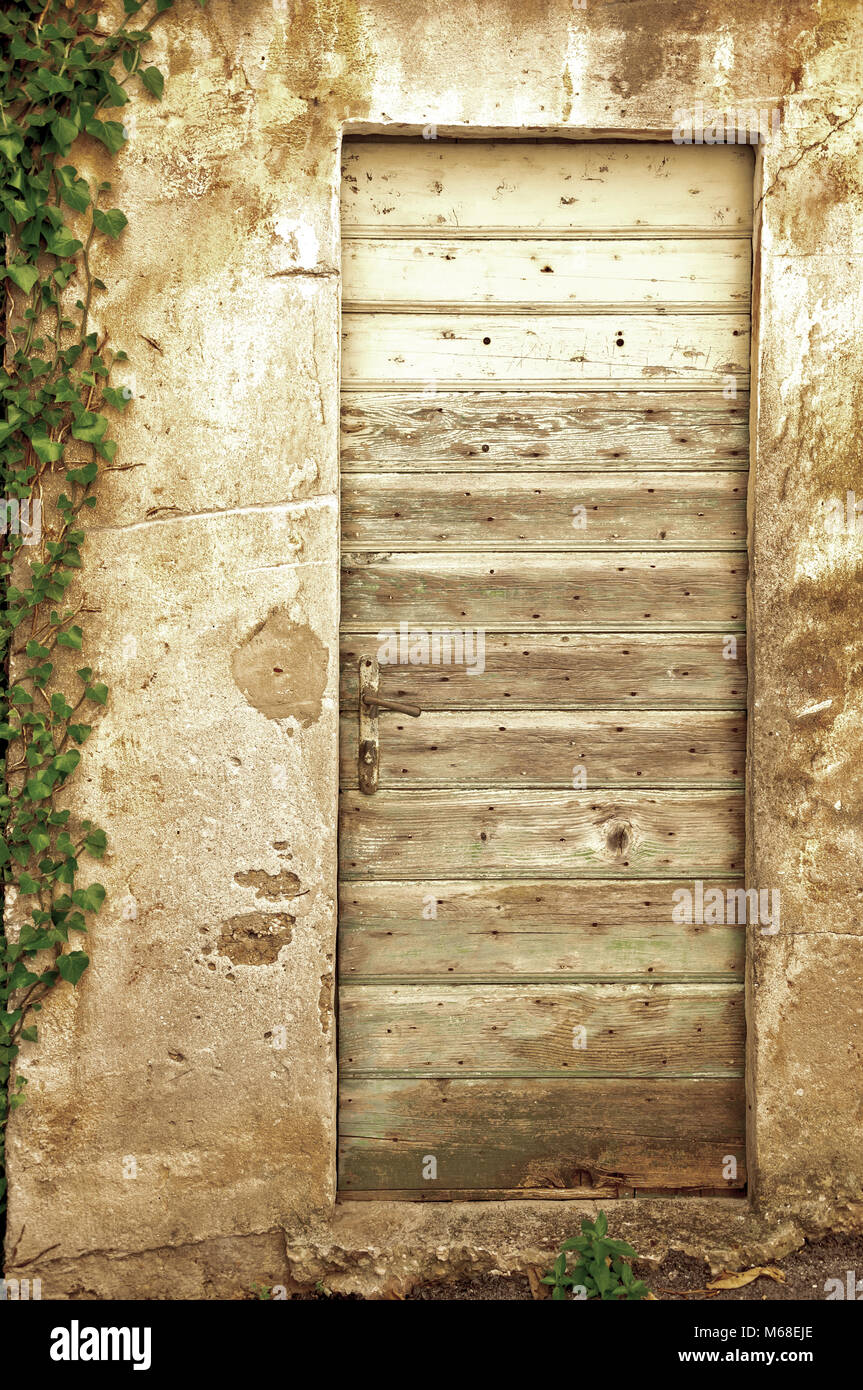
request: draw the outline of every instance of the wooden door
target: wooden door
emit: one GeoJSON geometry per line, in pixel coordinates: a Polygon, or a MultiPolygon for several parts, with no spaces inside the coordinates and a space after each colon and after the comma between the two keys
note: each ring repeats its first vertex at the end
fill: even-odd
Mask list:
{"type": "Polygon", "coordinates": [[[744,1188],[743,925],[733,920],[680,922],[674,890],[726,896],[743,883],[746,499],[752,158],[746,149],[619,143],[362,140],[345,144],[343,189],[342,582],[339,1006],[340,1088],[339,1186],[343,1196],[463,1197],[732,1190],[744,1188]],[[377,736],[377,790],[359,790],[358,662],[382,656],[371,693],[422,707],[419,719],[366,705],[363,724],[377,736]]]}

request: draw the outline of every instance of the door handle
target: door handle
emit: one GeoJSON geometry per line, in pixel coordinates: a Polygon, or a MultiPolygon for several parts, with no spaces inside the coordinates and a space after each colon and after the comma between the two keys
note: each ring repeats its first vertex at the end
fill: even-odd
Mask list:
{"type": "Polygon", "coordinates": [[[366,707],[375,707],[389,711],[402,713],[415,718],[423,713],[420,707],[403,701],[396,701],[377,696],[365,690],[362,697],[363,703],[366,707]]]}
{"type": "Polygon", "coordinates": [[[409,702],[389,699],[378,695],[379,667],[376,659],[368,655],[359,658],[358,672],[358,784],[360,792],[366,795],[374,794],[378,787],[379,775],[379,710],[401,713],[417,719],[422,712],[420,707],[409,702]]]}

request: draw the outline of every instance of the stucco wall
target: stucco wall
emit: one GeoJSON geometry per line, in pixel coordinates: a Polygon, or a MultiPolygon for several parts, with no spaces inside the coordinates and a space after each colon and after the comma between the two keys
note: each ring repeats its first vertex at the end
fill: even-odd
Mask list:
{"type": "Polygon", "coordinates": [[[567,3],[563,0],[317,0],[211,0],[203,14],[187,0],[160,23],[151,58],[169,72],[164,103],[138,103],[132,138],[110,175],[131,224],[100,274],[111,286],[99,324],[131,356],[136,397],[122,424],[120,462],[137,466],[105,474],[85,557],[91,662],[113,686],[109,707],[88,746],[74,808],[109,828],[111,849],[103,876],[111,898],[91,933],[92,966],[80,988],[62,987],[42,1016],[40,1044],[22,1048],[30,1098],[11,1125],[8,1273],[41,1274],[44,1296],[241,1297],[253,1283],[313,1279],[370,1290],[463,1269],[510,1269],[534,1260],[577,1221],[567,1203],[334,1206],[335,1090],[334,1015],[338,570],[339,149],[345,129],[559,134],[669,137],[679,108],[780,108],[780,132],[762,148],[754,300],[750,641],[749,883],[782,889],[781,933],[751,937],[748,977],[751,1201],[620,1202],[616,1222],[648,1253],[674,1242],[732,1262],[791,1246],[826,1225],[862,1227],[860,833],[860,537],[826,535],[823,502],[863,486],[863,351],[861,343],[863,8],[857,0],[685,0],[567,3]],[[271,650],[294,659],[273,684],[271,650]]]}

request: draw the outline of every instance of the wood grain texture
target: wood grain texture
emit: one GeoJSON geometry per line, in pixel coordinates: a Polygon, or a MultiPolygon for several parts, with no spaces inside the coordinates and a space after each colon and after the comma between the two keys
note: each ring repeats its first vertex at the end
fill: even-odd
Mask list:
{"type": "Polygon", "coordinates": [[[344,143],[341,213],[343,235],[369,230],[376,235],[390,225],[441,232],[474,229],[485,236],[493,228],[531,229],[532,233],[576,228],[592,233],[619,227],[626,237],[635,229],[746,233],[750,230],[754,163],[751,149],[720,145],[710,149],[659,142],[474,141],[365,139],[344,143]]]}
{"type": "Polygon", "coordinates": [[[344,983],[340,991],[339,1065],[341,1077],[476,1077],[541,1075],[726,1077],[743,1075],[743,986],[704,984],[564,984],[522,986],[518,984],[364,985],[344,983]]]}
{"type": "Polygon", "coordinates": [[[750,243],[753,165],[751,150],[618,142],[370,140],[343,146],[342,585],[339,942],[339,1186],[345,1198],[411,1200],[739,1192],[744,1189],[743,978],[746,925],[736,923],[744,864],[745,655],[750,243]],[[357,663],[362,655],[380,659],[380,694],[421,705],[421,718],[381,714],[379,790],[365,797],[357,789],[357,663]],[[700,880],[729,899],[725,924],[674,922],[675,892],[700,880]],[[442,661],[427,637],[437,628],[484,633],[485,651],[442,661]],[[724,1180],[728,1154],[738,1159],[734,1181],[724,1180]]]}
{"type": "Polygon", "coordinates": [[[643,384],[659,377],[680,384],[721,386],[731,377],[745,383],[749,369],[749,316],[745,313],[644,315],[623,307],[617,316],[594,315],[486,314],[346,312],[342,317],[342,375],[347,385],[361,385],[369,381],[425,383],[469,381],[493,383],[501,377],[517,384],[560,382],[561,387],[585,380],[613,384],[617,379],[643,384]]]}
{"type": "MultiPolygon", "coordinates": [[[[382,669],[382,682],[391,696],[416,700],[425,711],[467,708],[494,710],[573,708],[598,709],[627,707],[662,709],[721,706],[745,707],[747,686],[745,640],[738,639],[733,660],[722,655],[732,650],[721,634],[631,633],[627,635],[526,632],[485,634],[485,669],[480,678],[462,666],[391,665],[382,669]]],[[[361,654],[375,653],[380,645],[376,628],[363,633],[341,634],[341,708],[354,714],[357,700],[356,667],[361,654]]]]}
{"type": "Polygon", "coordinates": [[[371,473],[346,475],[342,488],[342,539],[346,549],[500,549],[505,550],[610,548],[625,549],[746,549],[746,478],[739,473],[596,472],[560,473],[525,471],[500,477],[488,471],[442,474],[371,473]]]}
{"type": "Polygon", "coordinates": [[[747,242],[717,239],[700,241],[665,239],[653,241],[626,240],[566,241],[546,239],[487,242],[436,238],[389,240],[371,236],[365,240],[345,242],[342,259],[342,292],[344,308],[409,306],[481,306],[498,310],[505,306],[547,310],[600,308],[617,314],[623,305],[655,308],[664,313],[680,309],[749,307],[751,251],[747,242]]]}
{"type": "Polygon", "coordinates": [[[745,1185],[744,1142],[745,1105],[742,1079],[522,1079],[484,1080],[346,1080],[342,1086],[339,1152],[339,1187],[364,1191],[387,1188],[435,1190],[574,1188],[585,1182],[682,1189],[722,1186],[726,1154],[737,1156],[737,1177],[728,1187],[745,1185]],[[437,1157],[437,1180],[424,1182],[421,1171],[427,1154],[437,1157]]]}
{"type": "Polygon", "coordinates": [[[717,392],[690,391],[667,393],[606,391],[591,393],[569,389],[554,392],[489,390],[452,392],[436,391],[373,392],[345,388],[342,392],[340,457],[343,470],[397,470],[421,473],[432,469],[490,468],[496,477],[502,469],[578,468],[627,469],[638,467],[672,469],[747,468],[749,395],[742,390],[735,401],[727,401],[717,392]]]}
{"type": "Polygon", "coordinates": [[[743,795],[736,791],[658,792],[625,791],[614,794],[531,790],[482,792],[464,788],[458,791],[389,791],[370,797],[345,789],[340,796],[341,861],[343,878],[390,879],[513,877],[622,878],[738,876],[743,872],[743,795]]]}
{"type": "MultiPolygon", "coordinates": [[[[710,711],[642,712],[426,712],[417,720],[393,714],[385,715],[380,726],[380,791],[400,787],[588,787],[641,786],[653,788],[683,784],[743,786],[746,722],[743,712],[710,711]]],[[[357,786],[358,727],[356,715],[341,719],[341,787],[357,786]]]]}
{"type": "Polygon", "coordinates": [[[698,628],[722,632],[738,630],[745,621],[746,556],[732,553],[686,552],[653,554],[649,552],[526,554],[423,554],[346,552],[342,560],[342,623],[360,626],[398,626],[400,620],[424,629],[434,624],[473,629],[525,627],[555,629],[599,626],[635,630],[669,626],[690,630],[698,628]]]}
{"type": "MultiPolygon", "coordinates": [[[[681,887],[693,892],[692,881],[564,881],[534,880],[342,882],[339,897],[341,979],[506,982],[522,977],[529,979],[606,980],[742,979],[745,926],[673,923],[674,892],[681,887]]],[[[707,883],[703,892],[718,888],[726,894],[742,887],[742,881],[707,883]]]]}

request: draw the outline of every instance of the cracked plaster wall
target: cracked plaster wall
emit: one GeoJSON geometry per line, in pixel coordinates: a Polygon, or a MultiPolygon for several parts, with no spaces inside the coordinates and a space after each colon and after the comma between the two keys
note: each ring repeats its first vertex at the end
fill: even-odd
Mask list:
{"type": "Polygon", "coordinates": [[[824,502],[863,486],[861,322],[863,14],[859,0],[665,0],[589,0],[584,10],[560,0],[211,0],[204,12],[185,2],[161,21],[151,54],[169,74],[164,103],[137,102],[129,145],[108,175],[131,224],[98,272],[110,284],[98,326],[131,355],[135,400],[120,427],[122,469],[105,474],[81,580],[91,607],[88,659],[113,686],[76,783],[74,808],[109,828],[108,903],[91,933],[92,966],[80,989],[60,988],[42,1016],[40,1044],[22,1049],[31,1098],[11,1124],[8,1273],[42,1277],[44,1297],[245,1297],[253,1282],[314,1281],[371,1292],[468,1271],[520,1268],[541,1258],[578,1218],[568,1203],[334,1205],[335,1076],[332,1006],[335,948],[338,533],[339,146],[345,129],[517,132],[669,136],[679,108],[778,107],[781,130],[763,149],[754,296],[749,882],[782,889],[782,932],[751,940],[748,987],[751,1202],[620,1202],[616,1225],[647,1254],[673,1242],[731,1264],[789,1249],[807,1233],[863,1225],[861,1039],[861,539],[823,537],[824,502]]]}

